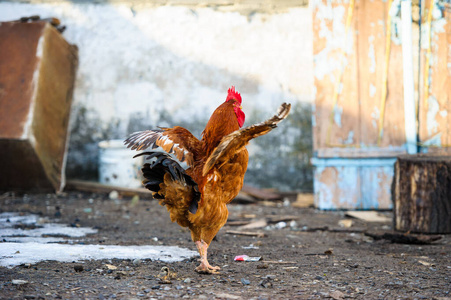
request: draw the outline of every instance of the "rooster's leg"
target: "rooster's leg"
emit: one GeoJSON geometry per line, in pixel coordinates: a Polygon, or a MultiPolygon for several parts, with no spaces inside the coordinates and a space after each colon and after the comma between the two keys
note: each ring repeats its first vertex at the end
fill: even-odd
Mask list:
{"type": "Polygon", "coordinates": [[[207,259],[207,253],[208,245],[205,241],[201,240],[202,241],[197,241],[195,242],[200,255],[200,265],[195,269],[198,273],[213,274],[218,274],[220,269],[218,266],[214,267],[210,265],[207,259]]]}

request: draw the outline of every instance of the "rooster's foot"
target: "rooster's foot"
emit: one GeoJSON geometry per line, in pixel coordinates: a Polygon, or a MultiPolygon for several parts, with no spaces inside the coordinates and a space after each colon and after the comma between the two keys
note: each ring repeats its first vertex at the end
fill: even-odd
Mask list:
{"type": "Polygon", "coordinates": [[[218,266],[212,267],[214,266],[209,265],[207,261],[207,263],[201,262],[201,264],[197,267],[196,267],[195,271],[201,274],[219,274],[220,267],[218,266]]]}

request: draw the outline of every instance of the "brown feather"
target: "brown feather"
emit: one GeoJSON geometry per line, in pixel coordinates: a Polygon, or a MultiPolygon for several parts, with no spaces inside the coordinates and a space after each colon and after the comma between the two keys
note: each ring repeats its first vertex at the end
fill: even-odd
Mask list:
{"type": "Polygon", "coordinates": [[[216,168],[220,168],[225,162],[229,160],[230,156],[243,150],[250,140],[259,136],[266,134],[276,127],[278,123],[287,117],[291,108],[291,104],[283,103],[279,108],[277,114],[271,118],[261,123],[257,124],[235,131],[228,135],[223,137],[219,145],[214,150],[212,154],[208,158],[203,168],[202,173],[204,177],[216,164],[216,168]]]}
{"type": "Polygon", "coordinates": [[[131,135],[124,142],[125,145],[133,150],[143,150],[151,147],[153,150],[159,146],[168,153],[175,154],[178,160],[182,162],[186,161],[189,166],[193,166],[196,158],[201,151],[201,146],[200,141],[187,130],[181,127],[177,126],[173,128],[162,128],[159,130],[151,130],[136,132],[131,135]]]}

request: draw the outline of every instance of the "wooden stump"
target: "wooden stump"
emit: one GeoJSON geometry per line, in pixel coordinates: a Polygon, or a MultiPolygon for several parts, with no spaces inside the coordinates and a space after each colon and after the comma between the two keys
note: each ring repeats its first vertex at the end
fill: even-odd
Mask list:
{"type": "Polygon", "coordinates": [[[434,156],[422,154],[416,155],[406,155],[398,157],[395,167],[395,172],[392,190],[394,205],[394,226],[396,230],[423,233],[451,233],[451,156],[434,156]]]}

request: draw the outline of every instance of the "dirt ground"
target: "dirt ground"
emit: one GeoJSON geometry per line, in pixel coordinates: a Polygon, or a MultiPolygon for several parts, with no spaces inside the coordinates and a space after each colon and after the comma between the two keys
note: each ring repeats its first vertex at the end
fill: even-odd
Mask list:
{"type": "MultiPolygon", "coordinates": [[[[0,267],[0,299],[170,299],[174,298],[193,299],[341,299],[451,299],[451,235],[443,235],[442,239],[429,245],[396,244],[383,240],[374,241],[363,232],[391,232],[391,223],[368,223],[355,219],[349,228],[339,226],[339,221],[345,219],[344,212],[319,211],[312,208],[296,208],[280,204],[275,207],[251,204],[230,204],[229,209],[229,222],[246,221],[250,218],[274,221],[269,228],[246,231],[263,232],[265,237],[257,237],[228,234],[227,230],[237,230],[235,226],[226,225],[219,233],[209,249],[209,260],[212,265],[219,265],[222,269],[220,275],[200,275],[193,270],[198,264],[197,258],[175,263],[145,260],[139,262],[128,260],[110,260],[63,263],[49,261],[9,268],[0,267]],[[243,255],[262,257],[262,262],[235,262],[234,256],[243,255]],[[162,281],[160,273],[166,265],[173,277],[162,281]],[[296,216],[295,222],[277,223],[285,216],[296,216]],[[26,280],[27,284],[13,285],[12,280],[26,280]],[[106,264],[115,265],[117,270],[108,270],[106,264]]],[[[70,193],[58,196],[52,194],[18,195],[7,193],[0,198],[1,212],[19,212],[40,214],[58,222],[98,228],[98,233],[82,238],[84,244],[125,245],[159,245],[178,246],[196,250],[188,231],[171,222],[165,208],[150,200],[125,198],[111,201],[108,196],[85,193],[70,193]]]]}

